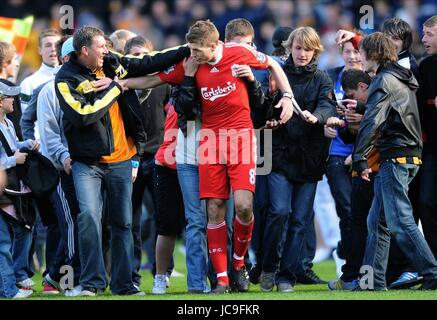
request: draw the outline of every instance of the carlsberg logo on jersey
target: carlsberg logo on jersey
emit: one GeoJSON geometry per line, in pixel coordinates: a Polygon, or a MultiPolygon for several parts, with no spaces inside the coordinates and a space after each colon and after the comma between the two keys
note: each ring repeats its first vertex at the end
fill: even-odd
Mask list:
{"type": "Polygon", "coordinates": [[[226,96],[231,93],[231,92],[236,90],[236,85],[235,83],[227,82],[227,86],[223,87],[218,86],[215,88],[211,88],[205,87],[201,88],[201,92],[202,96],[205,100],[214,101],[219,98],[222,97],[226,96]]]}

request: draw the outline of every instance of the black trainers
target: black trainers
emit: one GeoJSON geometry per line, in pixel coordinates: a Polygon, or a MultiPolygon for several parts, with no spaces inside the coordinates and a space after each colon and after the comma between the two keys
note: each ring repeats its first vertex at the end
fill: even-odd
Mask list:
{"type": "Polygon", "coordinates": [[[243,267],[238,271],[233,268],[231,268],[229,280],[230,280],[230,286],[232,290],[232,291],[241,292],[247,292],[249,289],[250,281],[248,272],[247,272],[245,267],[243,267]]]}
{"type": "Polygon", "coordinates": [[[262,271],[261,268],[256,265],[252,267],[249,272],[249,278],[251,283],[254,284],[259,284],[260,280],[260,276],[262,271]]]}
{"type": "Polygon", "coordinates": [[[144,296],[146,295],[145,292],[142,291],[135,288],[135,290],[128,291],[121,293],[120,293],[116,295],[125,296],[144,296]]]}
{"type": "Polygon", "coordinates": [[[422,285],[419,289],[422,290],[437,290],[437,279],[433,279],[429,280],[424,280],[423,284],[422,285]]]}
{"type": "Polygon", "coordinates": [[[329,282],[320,279],[318,275],[311,269],[309,269],[304,272],[304,273],[297,275],[297,283],[302,284],[326,284],[329,282]]]}
{"type": "Polygon", "coordinates": [[[230,290],[230,289],[229,285],[225,285],[218,283],[214,289],[210,291],[210,294],[224,294],[229,292],[230,290]]]}

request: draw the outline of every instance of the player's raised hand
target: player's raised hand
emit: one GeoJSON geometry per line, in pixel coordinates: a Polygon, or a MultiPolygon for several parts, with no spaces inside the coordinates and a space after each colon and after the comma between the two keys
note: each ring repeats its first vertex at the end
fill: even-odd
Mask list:
{"type": "Polygon", "coordinates": [[[238,77],[242,78],[246,78],[247,80],[251,82],[255,81],[255,76],[254,76],[251,68],[247,65],[236,65],[235,67],[235,71],[238,77]]]}
{"type": "Polygon", "coordinates": [[[189,57],[184,59],[183,61],[183,65],[185,72],[185,76],[195,77],[194,76],[198,70],[199,64],[196,59],[195,59],[191,56],[189,57]]]}

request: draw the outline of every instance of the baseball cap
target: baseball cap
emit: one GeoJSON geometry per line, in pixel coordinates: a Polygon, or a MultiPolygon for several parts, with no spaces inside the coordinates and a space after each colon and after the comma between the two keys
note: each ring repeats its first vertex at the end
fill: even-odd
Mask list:
{"type": "Polygon", "coordinates": [[[74,52],[73,41],[73,37],[70,37],[64,42],[61,48],[61,59],[62,59],[67,55],[73,52],[74,52]]]}
{"type": "Polygon", "coordinates": [[[282,43],[287,40],[289,36],[293,29],[289,27],[279,27],[275,29],[275,30],[272,37],[272,45],[276,48],[281,47],[282,43]]]}
{"type": "Polygon", "coordinates": [[[10,85],[10,82],[4,79],[0,79],[0,96],[16,96],[20,94],[21,90],[20,86],[10,85]]]}

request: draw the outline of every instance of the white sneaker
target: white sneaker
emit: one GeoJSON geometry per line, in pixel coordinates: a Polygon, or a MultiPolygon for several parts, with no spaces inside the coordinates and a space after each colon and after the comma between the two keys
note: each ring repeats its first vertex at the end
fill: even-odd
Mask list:
{"type": "Polygon", "coordinates": [[[85,289],[81,291],[80,294],[81,297],[93,297],[97,296],[97,292],[91,291],[93,290],[87,290],[85,289]]]}
{"type": "Polygon", "coordinates": [[[336,264],[336,271],[338,278],[340,278],[342,274],[342,267],[346,262],[345,260],[340,258],[337,253],[337,249],[335,249],[332,254],[333,257],[336,264]]]}
{"type": "Polygon", "coordinates": [[[11,298],[14,299],[20,299],[27,298],[34,293],[32,292],[34,291],[30,290],[19,289],[19,291],[11,298]]]}
{"type": "Polygon", "coordinates": [[[166,292],[166,275],[156,274],[154,280],[154,284],[152,290],[152,294],[158,295],[167,293],[166,292]]]}
{"type": "Polygon", "coordinates": [[[183,273],[176,271],[178,270],[173,270],[171,274],[171,277],[183,277],[184,275],[183,273]]]}
{"type": "Polygon", "coordinates": [[[18,282],[17,281],[17,286],[20,288],[25,289],[33,287],[35,285],[34,281],[30,278],[28,278],[22,281],[18,282]]]}
{"type": "Polygon", "coordinates": [[[68,297],[75,297],[80,296],[81,293],[83,289],[81,285],[79,285],[70,290],[66,290],[65,292],[65,296],[68,297]]]}

